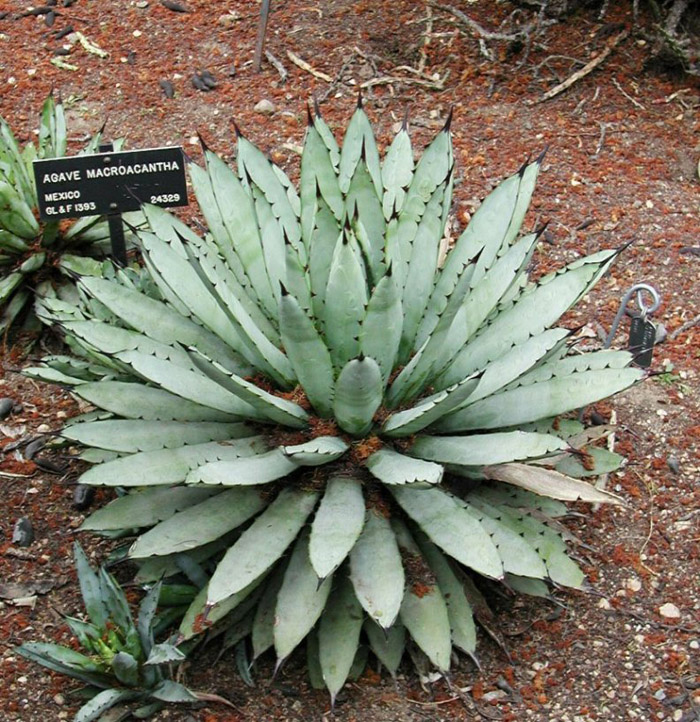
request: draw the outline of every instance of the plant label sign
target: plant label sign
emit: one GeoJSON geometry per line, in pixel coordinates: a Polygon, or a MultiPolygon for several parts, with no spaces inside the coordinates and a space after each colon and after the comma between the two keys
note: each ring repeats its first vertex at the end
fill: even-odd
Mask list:
{"type": "Polygon", "coordinates": [[[640,316],[634,316],[631,321],[628,345],[628,349],[634,356],[633,362],[638,366],[645,368],[650,367],[652,360],[656,334],[656,328],[654,324],[640,316]]]}
{"type": "Polygon", "coordinates": [[[164,147],[160,148],[117,152],[111,151],[72,157],[38,160],[33,163],[41,220],[54,220],[84,216],[120,213],[139,209],[144,202],[164,207],[188,205],[184,155],[181,147],[164,147]]]}

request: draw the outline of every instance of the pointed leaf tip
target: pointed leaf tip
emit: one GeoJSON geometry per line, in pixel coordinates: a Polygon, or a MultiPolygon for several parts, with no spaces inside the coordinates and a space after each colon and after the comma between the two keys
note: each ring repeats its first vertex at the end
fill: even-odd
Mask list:
{"type": "Polygon", "coordinates": [[[443,132],[449,132],[453,118],[454,106],[450,106],[450,109],[446,120],[443,128],[443,132]]]}
{"type": "Polygon", "coordinates": [[[289,292],[282,281],[280,280],[279,282],[281,294],[283,296],[288,296],[289,292]]]}
{"type": "Polygon", "coordinates": [[[404,113],[404,117],[403,117],[401,129],[407,132],[408,132],[409,122],[409,116],[410,106],[407,105],[404,113]]]}
{"type": "Polygon", "coordinates": [[[244,137],[235,119],[232,119],[232,122],[234,129],[235,134],[237,139],[242,138],[244,137]]]}
{"type": "Polygon", "coordinates": [[[203,137],[199,131],[197,131],[197,137],[201,147],[204,153],[210,149],[204,140],[203,137]]]}
{"type": "Polygon", "coordinates": [[[361,89],[358,90],[357,105],[357,109],[362,109],[363,107],[363,101],[361,89]]]}
{"type": "Polygon", "coordinates": [[[549,148],[549,144],[546,144],[544,148],[540,154],[536,159],[535,163],[541,164],[543,161],[547,153],[549,148]]]}
{"type": "MultiPolygon", "coordinates": [[[[314,124],[314,119],[313,117],[311,108],[309,103],[307,102],[306,106],[307,116],[307,126],[311,128],[314,124]]],[[[320,114],[317,111],[316,115],[320,118],[320,114]]],[[[314,103],[316,103],[316,101],[314,98],[314,103]]]]}
{"type": "Polygon", "coordinates": [[[549,219],[543,223],[537,228],[536,228],[534,232],[538,239],[545,231],[550,223],[549,219]]]}

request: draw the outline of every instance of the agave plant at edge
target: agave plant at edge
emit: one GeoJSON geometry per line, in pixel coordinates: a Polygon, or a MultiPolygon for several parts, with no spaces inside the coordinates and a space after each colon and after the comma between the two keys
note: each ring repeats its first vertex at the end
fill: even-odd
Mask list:
{"type": "MultiPolygon", "coordinates": [[[[105,256],[110,247],[107,220],[102,216],[86,216],[74,222],[38,221],[39,205],[33,170],[33,161],[39,159],[60,158],[66,155],[68,137],[63,104],[50,94],[42,106],[37,144],[29,142],[21,149],[7,121],[0,117],[0,331],[5,331],[30,307],[35,294],[40,296],[50,291],[53,285],[51,272],[54,266],[62,267],[63,262],[70,264],[75,257],[80,263],[80,256],[105,256]]],[[[101,129],[89,141],[80,154],[97,153],[103,135],[101,129]]],[[[126,218],[133,223],[141,223],[141,213],[129,213],[126,218]]],[[[122,140],[114,143],[116,149],[122,148],[122,140]]]]}
{"type": "Polygon", "coordinates": [[[280,664],[306,638],[311,676],[337,695],[361,650],[369,648],[393,674],[406,650],[447,672],[453,647],[473,655],[476,639],[470,600],[479,574],[525,593],[546,595],[547,583],[580,588],[584,580],[557,528],[546,520],[566,514],[565,500],[616,501],[615,497],[575,477],[611,461],[582,452],[581,424],[558,416],[618,392],[642,378],[625,351],[572,352],[569,331],[553,324],[597,283],[617,254],[606,249],[531,283],[528,272],[538,233],[519,234],[541,161],[530,162],[490,193],[439,267],[438,252],[451,202],[453,159],[448,125],[427,147],[416,165],[407,128],[399,132],[381,161],[368,118],[360,106],[351,119],[341,149],[320,114],[310,120],[302,157],[299,189],[248,140],[238,136],[237,173],[205,147],[205,168],[190,164],[191,180],[209,232],[202,237],[160,208],[145,207],[152,232],[139,234],[149,280],[130,268],[112,273],[109,279],[86,275],[78,279],[78,297],[43,301],[41,312],[84,358],[56,357],[28,373],[66,384],[98,409],[74,420],[63,431],[64,438],[91,448],[83,456],[95,464],[79,479],[82,483],[126,488],[128,493],[89,516],[82,528],[107,532],[136,530],[129,557],[141,562],[141,579],[176,573],[183,557],[214,572],[185,615],[180,634],[188,639],[214,623],[236,625],[238,639],[249,635],[253,659],[272,647],[280,664]]]}

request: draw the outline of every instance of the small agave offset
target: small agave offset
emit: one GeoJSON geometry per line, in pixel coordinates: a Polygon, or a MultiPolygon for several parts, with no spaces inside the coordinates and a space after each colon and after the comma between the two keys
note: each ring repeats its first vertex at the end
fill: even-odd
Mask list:
{"type": "Polygon", "coordinates": [[[83,529],[137,534],[128,555],[141,563],[140,579],[176,574],[184,559],[213,573],[188,610],[179,631],[188,639],[215,623],[236,627],[236,639],[249,637],[253,660],[272,647],[280,664],[306,639],[311,677],[336,695],[368,649],[394,674],[405,652],[446,673],[453,648],[474,654],[476,639],[471,605],[480,575],[527,594],[547,595],[547,583],[577,588],[585,581],[551,518],[567,513],[563,501],[616,502],[617,498],[577,478],[615,467],[621,459],[598,447],[583,448],[593,435],[575,421],[556,417],[625,389],[643,376],[625,351],[572,351],[570,330],[551,327],[601,278],[618,252],[606,249],[531,283],[527,272],[539,234],[519,235],[541,160],[527,164],[488,195],[440,267],[439,248],[450,207],[454,174],[449,122],[415,163],[407,128],[399,132],[381,161],[366,113],[358,106],[340,148],[320,114],[310,120],[302,157],[299,189],[251,143],[239,134],[236,173],[206,147],[204,168],[191,164],[191,180],[208,229],[203,238],[159,207],[144,207],[152,232],[139,234],[147,272],[113,271],[108,279],[83,274],[73,298],[45,298],[40,311],[84,358],[54,357],[28,373],[70,386],[97,410],[73,420],[62,432],[65,439],[90,447],[82,456],[96,464],[79,479],[82,483],[126,488],[129,492],[88,517],[83,529]]]}
{"type": "Polygon", "coordinates": [[[135,718],[144,719],[159,711],[168,703],[190,703],[204,700],[228,703],[221,698],[192,691],[169,678],[173,666],[183,661],[186,655],[169,643],[155,644],[154,633],[158,618],[156,612],[161,600],[161,582],[157,583],[141,601],[138,617],[134,622],[124,591],[103,567],[96,571],[92,569],[82,548],[76,543],[74,553],[79,582],[88,619],[64,618],[84,652],[53,643],[26,643],[16,649],[20,655],[53,671],[68,675],[87,684],[80,694],[88,700],[74,716],[74,722],[89,722],[108,719],[105,713],[117,706],[123,710],[118,719],[124,719],[127,706],[132,705],[135,718]]]}

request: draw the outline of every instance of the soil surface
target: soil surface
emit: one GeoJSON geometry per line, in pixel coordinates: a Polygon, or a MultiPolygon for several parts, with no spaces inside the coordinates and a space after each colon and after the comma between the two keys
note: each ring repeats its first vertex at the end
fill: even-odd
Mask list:
{"type": "MultiPolygon", "coordinates": [[[[567,524],[582,544],[576,549],[594,591],[590,594],[556,593],[556,603],[489,594],[494,614],[488,626],[500,633],[500,644],[484,633],[477,648],[481,669],[461,658],[449,679],[423,684],[407,667],[395,681],[371,668],[341,692],[334,718],[361,722],[476,719],[551,722],[700,720],[700,330],[698,180],[700,91],[685,78],[664,76],[645,66],[645,39],[632,22],[631,2],[614,2],[601,20],[596,7],[567,21],[523,34],[513,43],[480,37],[457,17],[464,12],[484,31],[512,31],[534,21],[533,11],[490,0],[463,0],[451,10],[417,0],[272,2],[266,46],[283,73],[266,57],[258,74],[252,67],[260,4],[243,0],[181,0],[188,12],[175,12],[156,0],[57,0],[52,14],[29,14],[26,0],[1,0],[0,11],[0,111],[23,142],[34,136],[40,104],[50,89],[62,97],[68,113],[72,153],[105,122],[109,139],[125,136],[128,149],[180,144],[197,159],[197,132],[218,152],[230,156],[235,144],[231,121],[293,176],[297,175],[308,101],[317,98],[324,116],[340,138],[360,90],[382,146],[387,144],[408,107],[414,145],[419,149],[442,126],[451,107],[457,166],[453,229],[456,234],[493,184],[545,147],[549,148],[527,226],[550,222],[536,257],[537,275],[594,250],[631,243],[612,270],[565,322],[584,326],[584,343],[599,347],[627,289],[638,281],[655,285],[662,300],[652,319],[665,327],[666,341],[656,348],[649,380],[594,410],[603,417],[616,419],[615,449],[629,456],[629,465],[607,481],[629,504],[623,509],[577,507],[567,524]],[[596,58],[624,27],[630,30],[598,67],[553,99],[538,103],[542,94],[596,58]],[[208,69],[218,84],[208,93],[193,87],[192,75],[208,69]],[[90,53],[68,29],[78,31],[106,54],[90,53]],[[166,97],[163,80],[171,84],[175,97],[166,97]]],[[[77,706],[68,693],[74,683],[18,658],[13,647],[25,641],[69,641],[61,614],[78,612],[80,603],[70,549],[84,515],[71,506],[78,466],[44,454],[29,460],[17,441],[58,430],[77,405],[65,392],[21,377],[21,368],[42,354],[46,338],[28,353],[20,340],[3,344],[0,396],[14,399],[17,407],[0,425],[0,586],[6,598],[0,602],[0,718],[6,722],[45,722],[72,718],[77,706]],[[24,515],[33,522],[36,539],[28,548],[12,544],[13,526],[24,515]]],[[[294,658],[273,681],[271,659],[254,670],[257,688],[245,687],[229,654],[214,665],[217,649],[194,658],[184,672],[188,685],[230,698],[237,710],[217,706],[166,709],[156,719],[180,722],[332,720],[328,695],[308,688],[302,657],[294,658]]],[[[99,562],[110,546],[83,535],[81,540],[99,562]]],[[[625,347],[629,321],[625,318],[612,346],[625,347]]]]}

